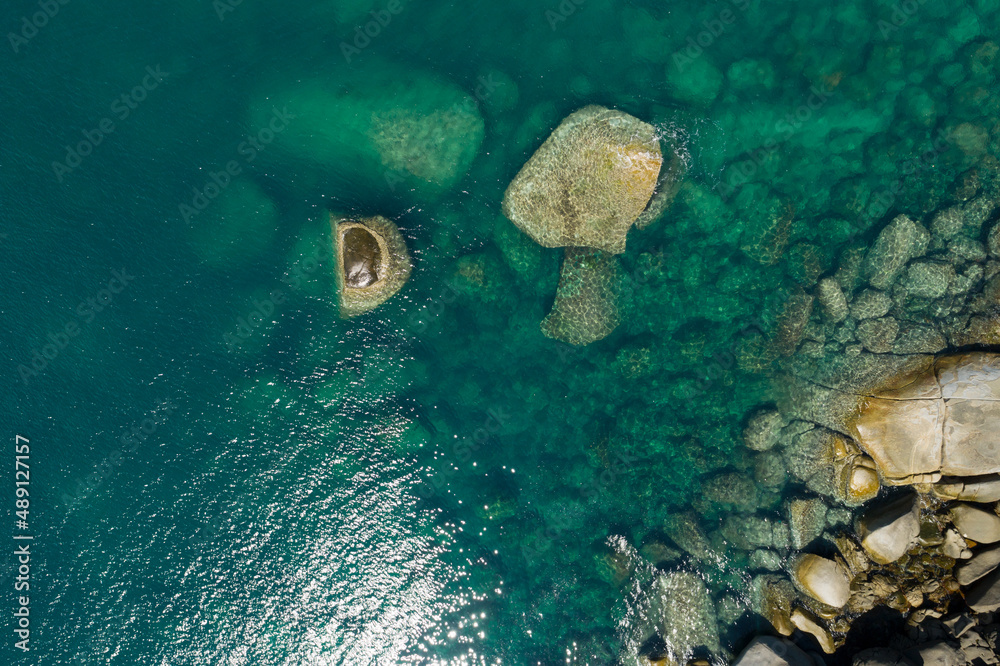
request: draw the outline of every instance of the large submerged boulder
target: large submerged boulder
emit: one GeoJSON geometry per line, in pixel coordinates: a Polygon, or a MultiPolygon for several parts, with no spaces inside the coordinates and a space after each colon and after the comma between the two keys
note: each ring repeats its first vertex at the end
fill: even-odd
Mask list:
{"type": "Polygon", "coordinates": [[[241,156],[263,170],[279,169],[292,176],[297,187],[319,190],[342,199],[364,200],[390,192],[412,198],[431,199],[452,188],[470,167],[479,150],[485,134],[485,124],[475,100],[455,84],[439,76],[373,58],[346,68],[337,66],[311,76],[283,76],[261,84],[249,111],[249,138],[241,147],[241,156]]]}
{"type": "Polygon", "coordinates": [[[679,663],[683,663],[694,654],[707,652],[716,655],[721,651],[715,607],[704,581],[693,573],[678,571],[664,574],[656,579],[653,587],[657,597],[653,605],[653,614],[657,619],[658,631],[666,643],[669,651],[679,663]]]}
{"type": "Polygon", "coordinates": [[[541,330],[548,337],[560,340],[573,345],[585,345],[604,338],[616,328],[619,322],[618,295],[620,279],[620,270],[617,258],[602,251],[571,247],[566,250],[555,301],[551,311],[541,323],[541,330]]]}
{"type": "Polygon", "coordinates": [[[647,208],[656,190],[663,162],[659,133],[656,128],[620,111],[588,105],[566,117],[523,167],[507,188],[503,201],[503,209],[506,216],[541,245],[548,247],[578,246],[596,248],[615,254],[625,251],[626,233],[647,208]]]}
{"type": "Polygon", "coordinates": [[[343,218],[331,215],[335,254],[335,268],[341,317],[348,318],[370,311],[387,300],[398,291],[408,279],[411,271],[411,263],[405,243],[395,224],[380,216],[364,218],[343,218]]]}

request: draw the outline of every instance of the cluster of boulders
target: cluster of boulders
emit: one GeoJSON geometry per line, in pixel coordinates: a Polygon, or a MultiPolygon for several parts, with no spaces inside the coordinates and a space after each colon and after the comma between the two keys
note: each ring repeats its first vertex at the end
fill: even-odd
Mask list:
{"type": "MultiPolygon", "coordinates": [[[[926,227],[901,214],[884,228],[870,248],[848,248],[835,274],[817,281],[814,291],[790,296],[771,337],[770,356],[779,360],[778,407],[752,414],[744,433],[747,446],[758,453],[758,482],[766,484],[783,470],[814,493],[851,507],[868,502],[882,491],[883,500],[864,509],[850,529],[822,523],[826,505],[810,506],[817,498],[792,500],[788,516],[794,554],[783,563],[788,577],[773,573],[758,575],[753,582],[754,607],[782,635],[811,634],[825,653],[842,646],[855,619],[881,605],[904,614],[914,626],[944,617],[961,596],[973,615],[1000,609],[1000,507],[1000,355],[984,352],[936,355],[948,348],[1000,341],[1000,223],[989,227],[1000,203],[993,193],[971,190],[964,201],[930,216],[926,227]]],[[[787,656],[795,651],[776,639],[754,643],[737,663],[808,663],[787,656]],[[780,650],[785,661],[760,657],[780,650]]],[[[958,656],[940,663],[969,664],[973,656],[958,656]]],[[[962,646],[946,645],[933,650],[960,650],[962,646]]],[[[756,529],[749,520],[742,538],[756,529]]]]}
{"type": "Polygon", "coordinates": [[[665,169],[660,134],[655,127],[620,111],[589,105],[567,116],[521,169],[504,192],[503,212],[515,225],[544,247],[566,247],[555,304],[541,327],[545,335],[579,346],[607,337],[619,324],[618,292],[620,267],[616,255],[625,251],[627,233],[633,225],[641,227],[653,220],[668,206],[675,193],[681,167],[680,156],[670,150],[670,161],[665,169]]]}
{"type": "Polygon", "coordinates": [[[853,532],[840,532],[830,538],[834,548],[827,554],[803,553],[791,557],[787,566],[789,578],[767,574],[754,579],[754,600],[757,611],[770,622],[778,633],[789,636],[797,629],[813,636],[824,652],[831,653],[844,643],[854,619],[881,605],[909,616],[913,623],[944,616],[960,591],[973,611],[993,611],[1000,607],[1000,585],[994,572],[1000,561],[993,544],[1000,540],[1000,519],[990,506],[986,510],[961,503],[952,505],[930,496],[910,492],[867,510],[856,520],[853,532]]]}

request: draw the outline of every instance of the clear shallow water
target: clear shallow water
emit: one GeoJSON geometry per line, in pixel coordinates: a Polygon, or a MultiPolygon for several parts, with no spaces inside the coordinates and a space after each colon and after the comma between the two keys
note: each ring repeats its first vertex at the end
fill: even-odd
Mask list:
{"type": "MultiPolygon", "coordinates": [[[[972,53],[998,31],[992,2],[955,6],[931,0],[894,21],[892,4],[587,3],[407,3],[358,54],[346,50],[379,2],[284,3],[280,8],[239,4],[222,13],[210,3],[64,5],[37,34],[3,55],[2,249],[7,275],[0,305],[8,364],[3,398],[8,438],[30,437],[35,544],[32,655],[22,663],[304,664],[612,662],[642,606],[618,580],[607,556],[658,541],[671,514],[694,507],[711,536],[732,508],[704,498],[701,483],[718,471],[753,469],[738,436],[747,411],[767,400],[769,369],[754,364],[755,326],[768,331],[786,295],[831,268],[842,247],[871,238],[888,212],[930,210],[954,178],[983,154],[996,152],[995,101],[995,67],[972,53]],[[687,184],[662,220],[629,236],[624,324],[609,338],[579,350],[545,339],[537,328],[553,297],[561,254],[520,241],[499,212],[503,188],[562,116],[589,102],[622,108],[678,137],[689,158],[687,184]],[[478,98],[486,134],[465,178],[441,191],[397,191],[363,163],[305,164],[280,151],[281,140],[310,140],[295,124],[273,145],[247,148],[284,86],[320,75],[346,88],[379,77],[418,82],[423,71],[478,98]],[[397,221],[415,258],[415,271],[404,291],[373,314],[347,322],[337,320],[325,237],[330,209],[379,212],[397,221]],[[241,193],[186,221],[180,207],[232,161],[240,168],[225,191],[241,193]],[[80,331],[27,383],[17,369],[74,322],[80,331]],[[774,208],[787,206],[794,216],[772,264],[759,247],[774,208]],[[52,166],[107,118],[115,126],[67,173],[52,166]],[[100,310],[87,303],[107,287],[116,270],[135,277],[100,310]],[[258,312],[268,321],[235,346],[229,342],[258,312]],[[933,139],[962,122],[973,126],[939,150],[933,139]]],[[[724,547],[725,560],[709,567],[680,559],[674,566],[699,571],[735,616],[746,608],[747,554],[724,547]]],[[[20,1],[3,12],[3,25],[15,33],[38,5],[20,1]]],[[[723,639],[736,646],[753,624],[746,622],[723,639]]]]}

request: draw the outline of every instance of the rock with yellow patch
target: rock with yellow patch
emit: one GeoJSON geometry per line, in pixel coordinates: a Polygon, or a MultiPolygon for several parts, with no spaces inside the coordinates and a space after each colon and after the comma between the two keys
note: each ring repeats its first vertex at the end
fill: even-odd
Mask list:
{"type": "Polygon", "coordinates": [[[846,568],[838,562],[812,554],[805,554],[796,557],[790,567],[793,582],[799,590],[825,605],[835,608],[841,608],[846,604],[850,596],[850,577],[846,568]]]}
{"type": "Polygon", "coordinates": [[[581,246],[601,249],[614,254],[624,252],[626,235],[629,229],[645,211],[656,190],[663,161],[659,135],[656,128],[620,111],[588,105],[565,118],[522,168],[507,188],[503,201],[504,214],[516,225],[545,247],[581,246]]]}
{"type": "Polygon", "coordinates": [[[618,291],[620,272],[617,258],[602,251],[571,247],[566,250],[555,301],[551,311],[541,323],[541,330],[546,336],[575,345],[585,345],[603,338],[610,334],[619,324],[618,291]]]}
{"type": "Polygon", "coordinates": [[[411,271],[410,257],[404,241],[397,227],[390,221],[380,216],[364,218],[342,218],[331,214],[331,222],[334,244],[335,269],[341,317],[348,318],[370,311],[387,300],[398,291],[408,279],[411,271]]]}
{"type": "Polygon", "coordinates": [[[1000,426],[1000,356],[984,352],[937,357],[928,371],[908,377],[905,383],[896,388],[876,392],[865,400],[858,416],[851,425],[853,438],[874,458],[886,484],[936,483],[943,477],[975,477],[1000,473],[1000,446],[996,434],[1000,426]]]}

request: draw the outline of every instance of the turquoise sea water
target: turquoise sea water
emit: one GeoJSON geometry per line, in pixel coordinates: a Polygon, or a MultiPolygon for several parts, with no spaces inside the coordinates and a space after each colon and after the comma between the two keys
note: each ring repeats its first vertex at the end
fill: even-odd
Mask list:
{"type": "MultiPolygon", "coordinates": [[[[3,8],[2,122],[0,237],[5,275],[0,301],[4,349],[5,499],[13,532],[32,535],[30,653],[14,649],[15,619],[6,612],[2,663],[171,664],[611,663],[631,645],[642,581],[627,565],[643,545],[664,544],[671,567],[700,572],[717,598],[725,648],[738,650],[756,626],[747,609],[747,553],[726,547],[718,527],[734,507],[702,493],[702,483],[723,471],[754,472],[739,435],[748,412],[771,399],[769,344],[784,300],[831,270],[844,248],[865,245],[893,213],[934,210],[960,174],[998,152],[998,9],[994,2],[617,2],[444,2],[349,0],[271,3],[195,0],[159,3],[15,1],[3,8]],[[675,140],[688,168],[675,204],[651,226],[630,232],[624,264],[623,324],[604,340],[579,349],[543,337],[538,327],[555,294],[561,252],[535,246],[503,217],[499,205],[508,182],[563,116],[589,103],[619,108],[653,124],[675,140]],[[328,211],[386,215],[398,224],[414,257],[414,273],[400,294],[372,313],[346,322],[337,318],[329,245],[328,211]],[[371,116],[422,105],[449,113],[457,102],[483,120],[445,137],[457,177],[428,185],[375,165],[357,137],[371,116]],[[663,531],[673,515],[693,510],[724,558],[706,565],[680,554],[663,531]],[[29,527],[14,528],[14,435],[31,440],[29,527]]],[[[4,608],[15,604],[13,557],[4,556],[4,608]]],[[[777,511],[782,495],[761,488],[758,506],[777,511]]]]}

